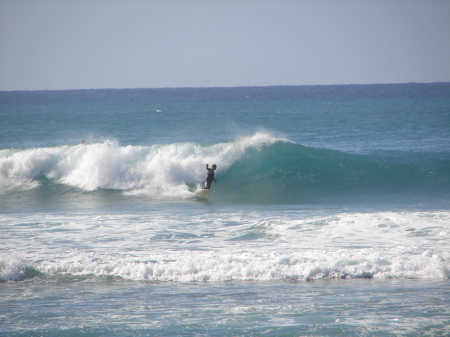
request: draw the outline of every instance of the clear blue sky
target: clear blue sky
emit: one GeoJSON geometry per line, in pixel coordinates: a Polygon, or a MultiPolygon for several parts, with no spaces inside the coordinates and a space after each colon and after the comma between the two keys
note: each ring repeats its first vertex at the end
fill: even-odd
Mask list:
{"type": "Polygon", "coordinates": [[[0,90],[187,87],[343,84],[426,82],[450,81],[450,1],[444,0],[303,0],[147,0],[0,0],[0,90]]]}

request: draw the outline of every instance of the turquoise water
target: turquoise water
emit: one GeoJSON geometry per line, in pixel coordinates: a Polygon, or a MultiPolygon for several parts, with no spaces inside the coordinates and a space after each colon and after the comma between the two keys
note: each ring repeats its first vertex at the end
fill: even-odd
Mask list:
{"type": "Polygon", "coordinates": [[[449,335],[450,312],[448,306],[450,267],[449,258],[450,210],[450,87],[448,83],[421,84],[277,87],[148,89],[9,92],[0,92],[0,302],[0,331],[6,335],[231,335],[408,335],[449,335]],[[219,165],[209,201],[196,200],[193,192],[203,184],[206,163],[219,165]]]}
{"type": "Polygon", "coordinates": [[[0,312],[7,313],[8,320],[3,322],[3,330],[15,331],[15,335],[62,335],[66,336],[89,335],[130,336],[177,336],[190,335],[213,336],[267,335],[272,336],[296,336],[305,334],[315,336],[407,335],[439,335],[444,336],[449,334],[448,317],[449,281],[369,280],[325,281],[305,283],[272,283],[260,282],[208,284],[190,284],[129,282],[118,280],[91,281],[78,279],[55,284],[51,287],[25,282],[6,285],[11,297],[20,298],[21,304],[27,307],[12,315],[8,311],[17,309],[11,302],[1,308],[0,312]]]}

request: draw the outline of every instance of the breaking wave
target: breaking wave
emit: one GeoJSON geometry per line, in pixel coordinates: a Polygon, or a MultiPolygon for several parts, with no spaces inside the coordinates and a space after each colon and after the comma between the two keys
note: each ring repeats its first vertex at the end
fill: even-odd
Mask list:
{"type": "Polygon", "coordinates": [[[266,133],[258,133],[233,141],[210,145],[190,142],[161,145],[137,146],[120,146],[115,140],[101,143],[20,150],[9,149],[0,151],[0,193],[18,192],[48,185],[59,184],[76,188],[82,191],[91,191],[102,189],[126,191],[130,193],[145,193],[156,198],[161,197],[181,198],[188,197],[205,178],[205,163],[218,164],[217,175],[219,182],[215,187],[224,200],[242,198],[246,200],[280,202],[298,202],[312,200],[316,198],[338,198],[355,195],[367,195],[377,193],[408,193],[441,195],[447,199],[450,188],[450,160],[413,157],[403,157],[371,155],[357,155],[331,150],[306,147],[266,133]]]}

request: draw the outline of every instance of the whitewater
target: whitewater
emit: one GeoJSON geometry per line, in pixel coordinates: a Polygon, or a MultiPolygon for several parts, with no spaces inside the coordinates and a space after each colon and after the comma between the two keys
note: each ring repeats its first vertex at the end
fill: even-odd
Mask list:
{"type": "Polygon", "coordinates": [[[173,89],[85,90],[0,93],[0,333],[7,336],[130,335],[278,336],[417,335],[449,335],[450,318],[450,132],[450,85],[446,83],[427,84],[173,89]],[[218,166],[208,201],[196,199],[193,192],[202,187],[206,176],[205,164],[218,166]]]}
{"type": "Polygon", "coordinates": [[[251,214],[231,213],[210,216],[190,214],[188,223],[187,215],[182,213],[175,216],[134,215],[96,216],[72,215],[69,222],[66,216],[52,218],[41,215],[30,218],[22,217],[2,216],[2,242],[7,246],[14,246],[14,255],[2,261],[3,267],[0,276],[2,280],[21,280],[29,273],[52,275],[112,276],[133,280],[188,282],[199,281],[246,281],[250,280],[271,281],[299,281],[329,278],[446,279],[450,278],[448,243],[450,214],[446,212],[395,213],[391,212],[341,214],[324,217],[303,217],[297,212],[289,211],[281,217],[274,216],[271,211],[260,210],[251,214]],[[31,234],[36,243],[32,250],[25,238],[31,234]],[[30,266],[25,261],[40,261],[30,266]]]}
{"type": "Polygon", "coordinates": [[[74,146],[63,146],[51,148],[42,148],[22,150],[1,150],[0,155],[0,170],[2,177],[2,192],[6,193],[15,189],[24,190],[40,185],[39,178],[43,177],[61,184],[72,186],[88,191],[100,189],[127,190],[146,189],[150,194],[160,192],[174,198],[183,195],[182,191],[187,190],[187,184],[195,184],[203,179],[205,162],[220,162],[221,166],[218,172],[227,171],[233,163],[242,158],[247,148],[252,147],[257,149],[264,145],[268,145],[280,141],[267,134],[258,133],[250,137],[242,139],[234,143],[224,143],[208,146],[192,143],[186,143],[145,146],[119,146],[118,141],[108,141],[91,145],[81,144],[74,146]],[[173,190],[178,185],[178,191],[173,190]]]}

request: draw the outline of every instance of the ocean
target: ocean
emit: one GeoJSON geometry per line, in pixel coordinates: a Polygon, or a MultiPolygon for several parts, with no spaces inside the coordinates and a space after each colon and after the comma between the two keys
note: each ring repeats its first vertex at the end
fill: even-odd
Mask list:
{"type": "Polygon", "coordinates": [[[450,83],[408,84],[200,88],[125,89],[0,92],[0,336],[450,336],[450,83]],[[218,164],[209,200],[198,200],[193,193],[204,185],[207,165],[218,164]]]}

